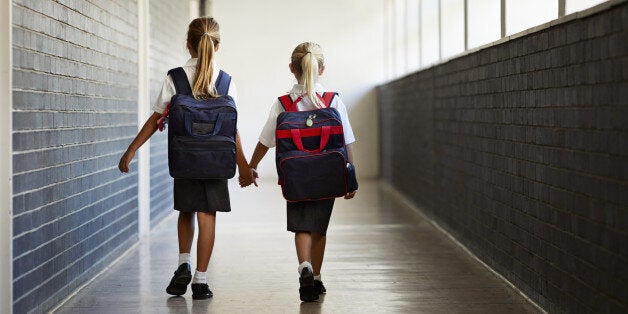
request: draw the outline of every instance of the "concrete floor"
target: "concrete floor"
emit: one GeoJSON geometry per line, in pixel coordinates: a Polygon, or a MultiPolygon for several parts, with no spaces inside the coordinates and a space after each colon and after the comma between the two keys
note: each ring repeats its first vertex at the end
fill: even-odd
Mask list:
{"type": "Polygon", "coordinates": [[[177,264],[176,217],[174,213],[154,229],[150,237],[141,241],[139,245],[57,309],[56,313],[377,313],[537,313],[537,309],[461,249],[414,210],[401,202],[376,181],[362,182],[356,199],[349,201],[337,199],[328,234],[327,249],[322,274],[328,293],[316,303],[301,303],[298,294],[297,263],[292,233],[285,231],[285,204],[275,183],[266,180],[259,188],[240,189],[231,183],[232,213],[218,213],[216,244],[208,272],[209,283],[214,295],[213,299],[192,301],[190,288],[184,297],[173,297],[166,294],[165,289],[177,264]]]}

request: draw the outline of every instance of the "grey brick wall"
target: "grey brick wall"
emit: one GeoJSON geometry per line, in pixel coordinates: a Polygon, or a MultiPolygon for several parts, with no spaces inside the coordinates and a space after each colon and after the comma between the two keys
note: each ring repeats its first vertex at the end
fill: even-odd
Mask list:
{"type": "MultiPolygon", "coordinates": [[[[13,23],[13,191],[13,291],[15,312],[44,311],[53,306],[106,266],[137,240],[137,170],[136,159],[131,166],[132,172],[122,176],[117,169],[118,160],[137,132],[137,1],[102,0],[97,2],[70,0],[55,1],[49,0],[37,1],[15,0],[12,7],[13,23]]],[[[167,69],[185,61],[184,37],[189,17],[189,5],[163,0],[150,2],[151,44],[150,50],[151,102],[156,98],[167,69]]],[[[171,182],[167,169],[166,136],[161,134],[153,140],[151,178],[151,220],[154,224],[172,207],[171,182]]]]}
{"type": "Polygon", "coordinates": [[[20,313],[45,310],[66,296],[130,245],[137,236],[137,176],[133,173],[122,176],[117,169],[117,161],[136,131],[137,65],[137,5],[129,1],[35,1],[15,0],[13,6],[13,97],[14,101],[13,124],[13,215],[13,281],[14,312],[20,313]]]}
{"type": "MultiPolygon", "coordinates": [[[[150,107],[154,103],[162,87],[163,81],[169,69],[183,65],[189,57],[185,45],[187,27],[190,21],[189,4],[175,1],[160,0],[158,1],[150,1],[150,69],[150,107]]],[[[173,207],[172,189],[173,181],[168,172],[167,151],[167,129],[163,132],[158,132],[152,137],[150,146],[151,154],[150,162],[151,166],[150,192],[151,196],[150,202],[151,210],[151,225],[158,223],[163,216],[171,212],[173,207]]]]}
{"type": "Polygon", "coordinates": [[[385,179],[414,201],[480,258],[550,312],[569,312],[624,313],[628,310],[628,115],[628,4],[624,2],[605,11],[558,25],[478,51],[381,86],[379,90],[382,130],[382,170],[385,179]]]}

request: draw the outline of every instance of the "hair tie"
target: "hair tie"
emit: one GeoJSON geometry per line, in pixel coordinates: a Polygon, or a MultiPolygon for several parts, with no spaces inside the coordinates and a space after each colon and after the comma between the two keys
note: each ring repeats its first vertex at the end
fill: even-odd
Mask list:
{"type": "Polygon", "coordinates": [[[208,32],[204,32],[202,36],[210,36],[210,34],[208,32]]]}

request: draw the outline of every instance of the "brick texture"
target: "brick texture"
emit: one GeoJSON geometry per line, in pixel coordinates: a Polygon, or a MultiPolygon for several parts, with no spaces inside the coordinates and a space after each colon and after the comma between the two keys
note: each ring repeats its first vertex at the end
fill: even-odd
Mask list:
{"type": "MultiPolygon", "coordinates": [[[[137,72],[138,68],[137,41],[137,2],[109,0],[98,1],[52,0],[35,1],[15,0],[12,7],[13,25],[13,167],[13,308],[15,313],[42,312],[52,307],[116,258],[137,240],[137,160],[131,164],[132,173],[121,175],[117,168],[118,160],[137,132],[137,72]]],[[[151,42],[168,41],[183,46],[182,37],[189,19],[189,6],[175,6],[167,0],[149,2],[156,17],[150,23],[158,29],[151,32],[151,42]]],[[[153,213],[171,207],[171,189],[166,167],[162,170],[165,153],[153,155],[153,213]],[[158,189],[164,189],[163,196],[157,193],[158,189]]],[[[174,53],[163,47],[151,46],[151,80],[158,80],[152,73],[159,72],[159,82],[164,78],[166,65],[184,59],[183,48],[174,53]]],[[[152,99],[156,98],[157,87],[151,86],[152,99]]],[[[163,148],[163,139],[157,139],[154,144],[163,148]]]]}
{"type": "Polygon", "coordinates": [[[379,88],[382,140],[382,170],[385,179],[414,201],[480,258],[550,312],[624,313],[628,311],[628,117],[628,17],[628,3],[623,2],[605,11],[558,25],[481,50],[389,83],[379,88]]]}

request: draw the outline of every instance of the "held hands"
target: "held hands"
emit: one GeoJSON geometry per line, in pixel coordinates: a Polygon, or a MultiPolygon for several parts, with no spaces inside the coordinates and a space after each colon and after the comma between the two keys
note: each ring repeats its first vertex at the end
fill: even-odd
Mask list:
{"type": "Polygon", "coordinates": [[[259,176],[255,168],[250,168],[250,172],[253,179],[253,182],[256,187],[258,186],[257,182],[256,181],[257,178],[259,178],[259,176]]]}
{"type": "Polygon", "coordinates": [[[259,185],[255,182],[258,177],[256,170],[253,168],[249,168],[249,171],[244,171],[240,172],[239,181],[241,187],[243,188],[253,184],[257,187],[259,185]]]}

